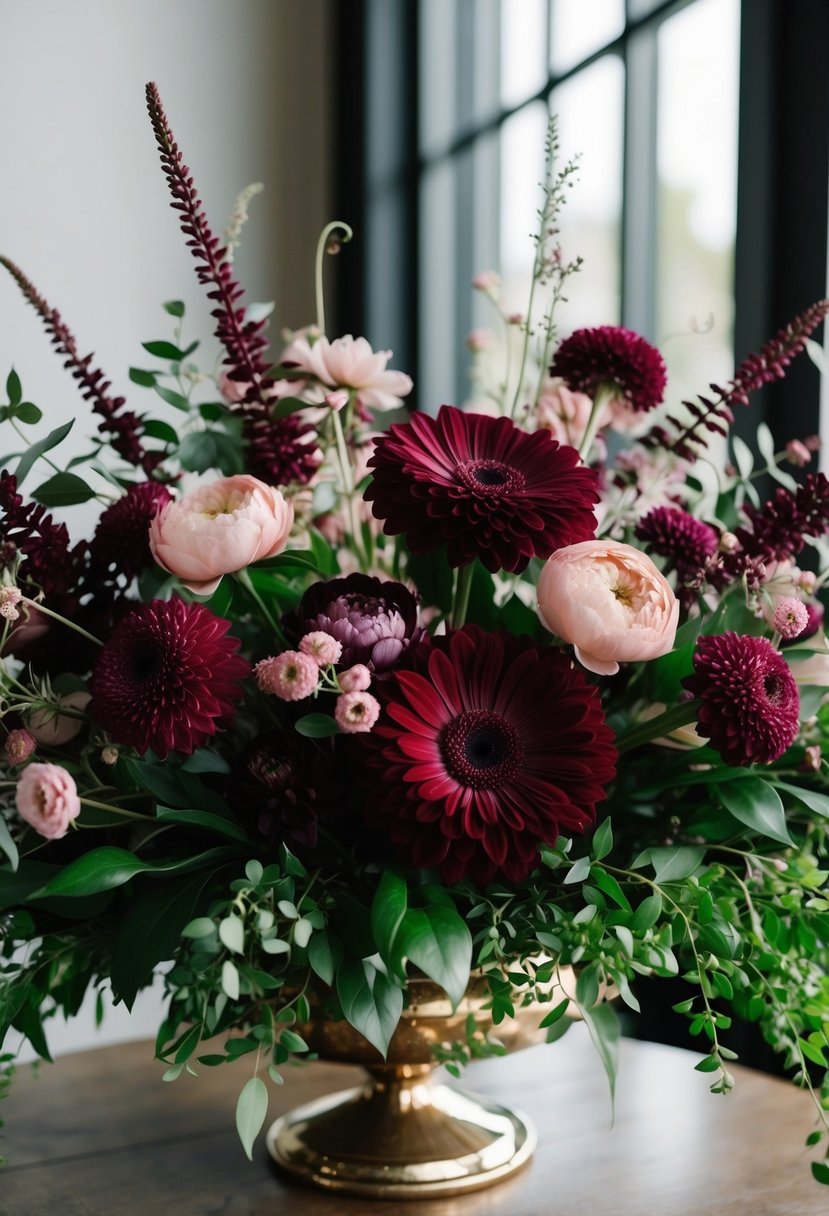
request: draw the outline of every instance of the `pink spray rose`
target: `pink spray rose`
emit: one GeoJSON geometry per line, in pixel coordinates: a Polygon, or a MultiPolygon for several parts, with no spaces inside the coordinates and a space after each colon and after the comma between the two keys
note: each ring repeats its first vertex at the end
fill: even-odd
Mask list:
{"type": "Polygon", "coordinates": [[[548,559],[540,575],[537,590],[539,611],[542,621],[552,632],[574,645],[576,657],[588,669],[598,674],[613,675],[619,670],[619,662],[653,659],[669,652],[673,645],[678,622],[679,604],[667,581],[648,557],[632,546],[612,541],[590,540],[559,549],[548,559]]]}
{"type": "Polygon", "coordinates": [[[179,577],[184,585],[197,594],[211,595],[224,574],[236,572],[252,563],[278,554],[284,548],[293,523],[293,509],[278,490],[249,475],[237,475],[208,483],[182,498],[163,507],[150,524],[150,546],[155,560],[162,568],[179,577]]]}
{"type": "Polygon", "coordinates": [[[404,373],[386,369],[392,351],[373,351],[366,338],[346,335],[331,342],[320,336],[312,345],[305,336],[297,336],[282,353],[281,362],[302,369],[330,388],[344,388],[356,390],[359,403],[363,406],[383,410],[396,409],[402,405],[402,398],[412,391],[412,379],[404,373]]]}
{"type": "Polygon", "coordinates": [[[45,763],[31,763],[23,771],[17,783],[16,803],[19,814],[42,836],[50,840],[62,838],[68,830],[70,822],[77,817],[81,809],[75,781],[69,773],[61,766],[45,763]]]}

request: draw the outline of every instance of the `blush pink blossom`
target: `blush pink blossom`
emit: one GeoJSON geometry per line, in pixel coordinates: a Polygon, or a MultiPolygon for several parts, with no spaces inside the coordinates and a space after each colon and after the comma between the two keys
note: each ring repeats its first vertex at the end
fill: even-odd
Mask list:
{"type": "Polygon", "coordinates": [[[281,362],[298,368],[307,372],[325,386],[355,390],[359,405],[384,411],[398,408],[403,404],[401,399],[412,391],[413,382],[407,374],[385,368],[393,352],[385,351],[374,352],[365,338],[346,335],[331,342],[320,336],[312,345],[305,336],[296,337],[282,353],[281,362]]]}
{"type": "Polygon", "coordinates": [[[803,442],[797,439],[792,439],[786,445],[786,458],[789,463],[798,467],[804,467],[810,463],[812,454],[803,442]]]}
{"type": "Polygon", "coordinates": [[[49,746],[61,746],[77,736],[84,725],[82,714],[91,699],[90,692],[80,690],[61,697],[58,705],[37,710],[28,717],[27,726],[38,743],[49,746]],[[62,709],[78,712],[78,714],[61,712],[62,709]]]}
{"type": "Polygon", "coordinates": [[[473,353],[480,353],[490,348],[493,343],[493,336],[490,330],[483,328],[475,328],[467,336],[465,343],[468,349],[473,353]]]}
{"type": "Polygon", "coordinates": [[[312,631],[301,638],[299,646],[301,652],[312,657],[318,666],[322,667],[337,663],[342,655],[342,644],[331,635],[323,631],[312,631]]]}
{"type": "Polygon", "coordinates": [[[2,586],[0,589],[0,617],[4,618],[10,621],[16,620],[21,616],[17,606],[21,601],[23,597],[21,592],[16,586],[2,586]]]}
{"type": "Polygon", "coordinates": [[[324,402],[332,412],[340,412],[348,403],[349,395],[346,390],[340,389],[326,394],[324,398],[324,402]]]}
{"type": "Polygon", "coordinates": [[[370,694],[364,691],[355,691],[342,694],[336,700],[334,716],[337,723],[343,733],[368,733],[377,721],[380,711],[379,702],[370,694]]]}
{"type": "Polygon", "coordinates": [[[612,675],[619,671],[619,662],[654,659],[672,650],[678,622],[679,604],[668,582],[646,555],[630,545],[605,540],[589,540],[557,550],[547,561],[540,575],[537,590],[539,613],[545,625],[565,641],[573,644],[576,656],[587,669],[598,674],[612,675]]]}
{"type": "Polygon", "coordinates": [[[29,758],[36,748],[36,741],[29,731],[22,729],[15,729],[10,732],[5,741],[4,750],[8,762],[13,765],[22,763],[29,758]]]}
{"type": "Polygon", "coordinates": [[[789,640],[798,637],[806,628],[809,622],[809,613],[802,601],[790,596],[781,596],[775,600],[771,620],[772,627],[785,639],[789,640]]]}
{"type": "MultiPolygon", "coordinates": [[[[558,442],[578,447],[585,433],[592,410],[593,401],[585,393],[570,391],[562,381],[550,379],[546,381],[536,406],[535,413],[537,425],[541,428],[549,430],[558,442]]],[[[608,406],[600,407],[599,431],[611,422],[611,413],[608,406]]]]}
{"type": "Polygon", "coordinates": [[[356,664],[338,675],[338,683],[344,693],[359,692],[367,690],[371,683],[371,671],[363,664],[356,664]]]}
{"type": "Polygon", "coordinates": [[[274,695],[284,701],[296,701],[304,699],[316,689],[319,678],[319,666],[313,657],[300,651],[287,651],[275,657],[270,657],[258,663],[254,669],[258,687],[263,692],[274,695]]]}
{"type": "Polygon", "coordinates": [[[471,284],[474,289],[482,292],[493,297],[497,297],[501,281],[500,276],[497,272],[490,270],[477,273],[471,280],[471,284]]]}
{"type": "Polygon", "coordinates": [[[293,523],[293,509],[278,490],[249,475],[239,475],[207,483],[181,499],[165,505],[150,523],[150,547],[156,563],[179,578],[185,586],[196,594],[209,595],[214,592],[223,575],[239,571],[252,563],[275,555],[284,549],[293,523]]]}
{"type": "Polygon", "coordinates": [[[16,792],[16,803],[19,814],[27,822],[42,836],[51,840],[62,838],[68,830],[70,824],[78,815],[81,809],[75,781],[67,770],[54,764],[32,763],[25,768],[18,780],[16,792]]]}

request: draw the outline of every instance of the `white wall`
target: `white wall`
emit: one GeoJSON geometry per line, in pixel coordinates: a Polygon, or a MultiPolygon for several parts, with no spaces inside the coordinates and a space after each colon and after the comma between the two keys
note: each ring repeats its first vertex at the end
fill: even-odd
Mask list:
{"type": "MultiPolygon", "coordinates": [[[[317,233],[331,216],[330,118],[331,0],[17,0],[0,0],[0,39],[3,47],[0,101],[0,251],[19,264],[74,330],[83,353],[94,349],[97,362],[137,410],[164,411],[153,394],[129,385],[127,367],[148,364],[140,341],[169,335],[160,303],[169,298],[185,299],[195,337],[211,333],[207,307],[172,210],[144,103],[144,84],[157,81],[169,118],[215,230],[221,232],[237,192],[251,181],[263,181],[267,192],[255,199],[236,264],[251,301],[276,300],[274,326],[299,326],[313,319],[312,262],[317,233]]],[[[28,395],[47,415],[36,436],[76,415],[77,450],[91,415],[52,350],[37,318],[0,267],[0,387],[13,363],[28,395]]],[[[110,1020],[104,1037],[136,1037],[155,1033],[157,996],[126,1026],[118,1016],[110,1020]]],[[[94,1040],[89,1010],[62,1034],[57,1027],[50,1037],[57,1051],[87,1046],[94,1040]]],[[[7,427],[0,427],[0,454],[20,446],[7,427]]]]}

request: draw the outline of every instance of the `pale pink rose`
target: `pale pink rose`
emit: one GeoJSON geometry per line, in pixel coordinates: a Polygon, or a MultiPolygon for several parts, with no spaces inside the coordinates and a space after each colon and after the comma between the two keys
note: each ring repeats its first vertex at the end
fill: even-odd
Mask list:
{"type": "MultiPolygon", "coordinates": [[[[28,717],[27,722],[28,729],[38,743],[48,746],[60,746],[70,741],[79,734],[84,724],[83,718],[63,713],[56,706],[37,710],[28,717]]],[[[79,690],[61,697],[59,706],[74,710],[84,711],[91,698],[88,692],[79,690]]]]}
{"type": "Polygon", "coordinates": [[[10,732],[5,741],[4,748],[8,762],[13,765],[22,763],[29,758],[36,748],[36,740],[26,729],[15,729],[10,732]]]}
{"type": "Polygon", "coordinates": [[[599,674],[612,675],[619,671],[619,662],[654,659],[672,650],[678,622],[679,604],[668,582],[646,555],[630,545],[604,540],[590,540],[559,549],[544,564],[537,587],[539,613],[545,625],[565,641],[573,644],[576,656],[587,669],[599,674]]]}
{"type": "Polygon", "coordinates": [[[338,675],[338,683],[344,693],[359,692],[367,690],[371,683],[371,672],[364,664],[356,664],[338,675]]]}
{"type": "Polygon", "coordinates": [[[24,769],[17,783],[16,796],[17,809],[21,817],[46,839],[59,839],[66,835],[70,823],[79,815],[81,807],[74,778],[63,768],[54,764],[32,763],[24,769]]]}
{"type": "Polygon", "coordinates": [[[380,712],[379,702],[370,694],[364,691],[353,691],[342,694],[336,700],[334,716],[337,723],[343,733],[368,733],[376,722],[380,712]]]}
{"type": "Polygon", "coordinates": [[[293,509],[278,490],[249,475],[238,475],[205,484],[183,498],[165,505],[150,523],[150,547],[156,562],[163,568],[180,578],[183,584],[198,595],[211,595],[224,575],[238,571],[257,561],[276,555],[284,549],[293,523],[293,509]]]}
{"type": "Polygon", "coordinates": [[[303,636],[299,644],[300,651],[314,659],[319,667],[327,666],[338,662],[342,654],[342,644],[331,635],[323,631],[313,631],[303,636]]]}
{"type": "MultiPolygon", "coordinates": [[[[550,431],[553,437],[560,443],[578,447],[585,433],[592,410],[592,400],[588,395],[568,389],[561,380],[546,380],[535,409],[537,427],[550,431]]],[[[608,425],[611,417],[609,409],[602,407],[600,414],[598,431],[608,425]]]]}
{"type": "Polygon", "coordinates": [[[331,342],[321,336],[311,345],[305,336],[295,338],[282,353],[280,362],[292,365],[306,371],[325,386],[356,390],[358,402],[361,406],[384,410],[394,410],[403,404],[401,398],[411,392],[413,385],[411,378],[404,373],[385,369],[392,351],[374,352],[365,338],[346,335],[331,342]]]}
{"type": "Polygon", "coordinates": [[[261,661],[254,667],[254,674],[260,690],[286,701],[296,701],[305,699],[316,689],[319,679],[319,666],[313,657],[300,651],[286,651],[279,655],[261,661]]]}

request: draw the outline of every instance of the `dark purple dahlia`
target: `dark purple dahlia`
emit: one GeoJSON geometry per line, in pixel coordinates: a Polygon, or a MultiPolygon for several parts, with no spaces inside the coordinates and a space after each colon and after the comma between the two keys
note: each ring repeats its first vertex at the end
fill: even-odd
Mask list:
{"type": "Polygon", "coordinates": [[[286,632],[297,641],[307,632],[324,631],[341,643],[343,650],[337,666],[341,671],[358,663],[375,672],[385,672],[396,666],[405,652],[422,638],[424,633],[418,622],[418,599],[404,584],[356,573],[347,576],[315,584],[306,591],[299,605],[284,621],[286,632]]]}
{"type": "Polygon", "coordinates": [[[582,465],[575,449],[558,443],[546,429],[527,434],[510,420],[466,412],[444,404],[436,417],[415,413],[408,423],[395,425],[376,440],[374,453],[367,465],[374,475],[364,495],[389,536],[404,533],[411,552],[425,554],[446,543],[449,563],[455,567],[467,565],[477,558],[491,571],[523,572],[532,556],[545,558],[558,548],[594,537],[596,522],[592,508],[598,499],[597,474],[582,465]]]}
{"type": "Polygon", "coordinates": [[[130,487],[126,494],[110,506],[102,513],[90,545],[90,565],[93,576],[101,578],[123,575],[129,580],[154,563],[149,546],[149,524],[159,509],[172,499],[166,487],[155,481],[147,481],[130,487]]]}
{"type": "Polygon", "coordinates": [[[610,386],[615,395],[623,397],[634,411],[647,412],[662,403],[667,381],[665,363],[659,351],[638,334],[621,326],[601,326],[579,329],[561,343],[556,352],[550,369],[551,375],[561,377],[570,389],[594,397],[601,386],[610,386]]]}
{"type": "Polygon", "coordinates": [[[648,552],[667,559],[668,569],[676,571],[680,598],[686,607],[695,601],[708,559],[716,552],[719,541],[717,530],[678,507],[655,507],[639,522],[635,530],[636,538],[646,542],[648,552]]]}
{"type": "Polygon", "coordinates": [[[728,632],[722,635],[709,635],[699,638],[693,659],[695,672],[683,684],[699,701],[697,733],[708,740],[730,765],[740,766],[769,763],[779,758],[793,743],[799,729],[799,696],[796,683],[787,663],[767,639],[728,632]]]}
{"type": "Polygon", "coordinates": [[[365,814],[370,825],[384,832],[404,859],[418,867],[438,869],[443,880],[451,884],[467,877],[482,885],[501,875],[514,882],[523,881],[538,863],[540,843],[553,843],[561,831],[583,832],[594,824],[596,809],[615,773],[616,750],[601,707],[599,694],[562,651],[504,633],[487,633],[475,626],[467,626],[414,653],[410,670],[397,670],[376,686],[384,712],[371,733],[354,738],[359,778],[368,789],[365,814]]]}
{"type": "Polygon", "coordinates": [[[227,635],[231,623],[214,615],[205,605],[174,599],[140,604],[119,623],[99,653],[90,682],[90,715],[117,743],[134,746],[141,755],[151,748],[163,760],[171,750],[189,755],[234,716],[235,702],[243,695],[239,681],[249,673],[249,664],[236,653],[240,641],[227,635]]]}

